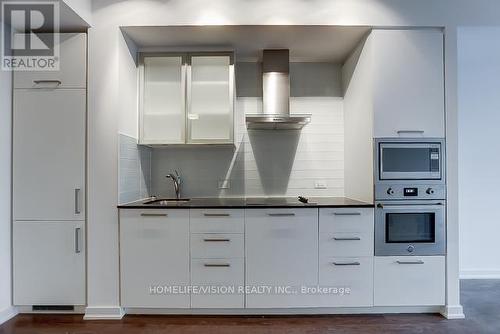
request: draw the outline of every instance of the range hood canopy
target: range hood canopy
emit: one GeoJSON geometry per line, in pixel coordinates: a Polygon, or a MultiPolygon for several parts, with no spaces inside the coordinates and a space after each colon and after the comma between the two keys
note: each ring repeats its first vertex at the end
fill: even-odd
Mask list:
{"type": "Polygon", "coordinates": [[[290,95],[289,62],[289,49],[273,49],[263,51],[263,113],[259,114],[246,114],[247,129],[274,130],[300,130],[311,121],[311,115],[290,115],[290,103],[289,99],[290,95]]]}

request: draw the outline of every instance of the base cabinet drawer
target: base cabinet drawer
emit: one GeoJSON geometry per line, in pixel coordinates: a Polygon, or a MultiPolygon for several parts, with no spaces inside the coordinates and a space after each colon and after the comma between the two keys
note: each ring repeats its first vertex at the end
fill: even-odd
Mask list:
{"type": "Polygon", "coordinates": [[[241,258],[237,259],[191,259],[191,281],[193,286],[193,290],[191,294],[191,308],[244,308],[245,295],[244,292],[244,259],[241,258]]]}
{"type": "Polygon", "coordinates": [[[323,208],[319,210],[319,229],[320,233],[331,233],[354,232],[369,234],[373,234],[374,226],[374,208],[323,208]]]}
{"type": "Polygon", "coordinates": [[[374,248],[373,233],[361,232],[340,232],[338,233],[324,233],[319,236],[320,257],[324,256],[347,257],[358,257],[373,256],[374,248]]]}
{"type": "Polygon", "coordinates": [[[244,210],[240,209],[190,209],[190,224],[192,233],[244,233],[244,210]]]}
{"type": "Polygon", "coordinates": [[[319,269],[319,277],[320,287],[326,290],[318,293],[318,298],[319,306],[324,307],[368,307],[373,306],[373,257],[365,257],[353,258],[355,257],[341,258],[324,257],[320,258],[319,269]]]}
{"type": "Polygon", "coordinates": [[[375,257],[374,274],[374,302],[375,306],[436,306],[445,304],[445,256],[435,256],[413,257],[403,256],[401,257],[375,257]]]}
{"type": "Polygon", "coordinates": [[[231,234],[197,233],[195,234],[191,234],[191,258],[244,258],[244,234],[231,234]]]}

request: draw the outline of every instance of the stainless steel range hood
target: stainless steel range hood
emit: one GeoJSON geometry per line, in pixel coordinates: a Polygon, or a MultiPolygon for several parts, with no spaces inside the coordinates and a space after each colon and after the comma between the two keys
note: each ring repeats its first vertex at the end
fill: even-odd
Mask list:
{"type": "Polygon", "coordinates": [[[247,129],[272,130],[298,130],[302,128],[311,121],[311,114],[296,114],[290,115],[290,105],[289,101],[290,91],[289,66],[289,50],[285,49],[263,50],[263,113],[257,114],[247,114],[246,119],[247,129]]]}

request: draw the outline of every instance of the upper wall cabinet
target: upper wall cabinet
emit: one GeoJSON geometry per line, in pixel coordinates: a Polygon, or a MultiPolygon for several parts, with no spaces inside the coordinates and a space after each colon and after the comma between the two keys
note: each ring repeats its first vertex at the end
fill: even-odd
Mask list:
{"type": "Polygon", "coordinates": [[[17,71],[14,76],[14,88],[70,88],[72,89],[77,88],[86,89],[87,85],[87,72],[86,67],[87,63],[86,56],[87,35],[82,33],[65,33],[59,34],[60,62],[60,69],[57,71],[17,71]]]}
{"type": "Polygon", "coordinates": [[[234,101],[234,63],[232,53],[201,53],[199,54],[145,54],[141,55],[140,73],[141,101],[139,122],[140,144],[149,145],[192,144],[234,144],[234,130],[233,111],[234,101]]]}
{"type": "Polygon", "coordinates": [[[370,36],[373,55],[373,91],[374,137],[445,137],[444,91],[444,72],[443,33],[438,30],[374,30],[370,36]]]}

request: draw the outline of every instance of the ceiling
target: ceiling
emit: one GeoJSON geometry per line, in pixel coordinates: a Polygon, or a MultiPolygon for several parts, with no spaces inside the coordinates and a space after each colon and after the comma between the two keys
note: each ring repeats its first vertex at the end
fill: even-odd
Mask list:
{"type": "Polygon", "coordinates": [[[364,26],[309,26],[259,25],[236,25],[232,26],[125,26],[120,29],[143,51],[156,51],[160,50],[171,51],[224,50],[234,50],[238,61],[261,61],[262,50],[268,48],[285,48],[290,49],[290,58],[292,62],[327,62],[342,63],[349,55],[371,28],[364,26]]]}

